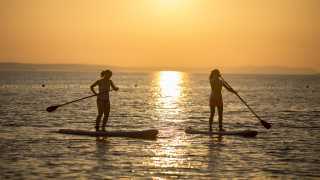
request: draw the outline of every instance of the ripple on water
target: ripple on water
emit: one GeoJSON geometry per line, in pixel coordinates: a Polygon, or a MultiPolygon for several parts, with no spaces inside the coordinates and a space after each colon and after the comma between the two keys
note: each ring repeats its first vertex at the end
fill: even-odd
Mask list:
{"type": "MultiPolygon", "coordinates": [[[[58,104],[90,94],[88,87],[97,78],[95,73],[38,72],[18,73],[9,79],[5,72],[1,72],[0,101],[0,175],[1,179],[10,179],[81,178],[86,179],[147,178],[215,179],[220,178],[294,178],[319,177],[320,142],[319,127],[320,110],[319,106],[320,96],[319,91],[311,91],[320,88],[319,79],[311,76],[243,76],[229,75],[225,77],[233,85],[263,119],[273,123],[273,129],[265,130],[236,97],[224,91],[224,125],[227,130],[236,129],[251,129],[260,131],[256,138],[205,136],[184,134],[184,128],[191,126],[198,129],[207,129],[209,112],[208,105],[209,88],[206,74],[191,74],[174,72],[162,73],[115,73],[113,80],[120,87],[120,91],[111,93],[112,108],[108,125],[109,129],[140,129],[155,128],[160,130],[159,138],[155,141],[120,138],[110,138],[100,139],[59,134],[51,132],[61,128],[93,129],[96,113],[96,99],[90,99],[60,108],[55,113],[46,113],[45,108],[53,104],[58,104]],[[307,92],[299,87],[302,82],[307,82],[313,89],[307,92]],[[46,82],[46,88],[39,87],[42,82],[46,82]]],[[[217,128],[216,116],[213,128],[217,128]]]]}

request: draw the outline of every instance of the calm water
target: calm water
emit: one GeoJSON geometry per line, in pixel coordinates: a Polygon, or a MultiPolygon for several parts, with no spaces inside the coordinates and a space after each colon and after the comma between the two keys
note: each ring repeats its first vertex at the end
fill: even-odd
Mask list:
{"type": "Polygon", "coordinates": [[[227,130],[251,129],[259,131],[257,138],[203,136],[185,134],[184,129],[189,126],[200,129],[206,129],[209,112],[208,105],[209,87],[207,74],[195,74],[175,72],[133,73],[114,73],[113,81],[120,87],[120,91],[111,93],[112,108],[108,128],[113,130],[124,129],[144,129],[155,128],[160,130],[159,138],[155,141],[120,138],[108,138],[103,140],[87,137],[57,134],[52,132],[61,128],[69,128],[93,130],[96,113],[95,98],[90,99],[60,108],[55,113],[47,113],[44,109],[48,106],[61,103],[85,96],[90,95],[89,86],[98,77],[98,73],[54,72],[0,72],[0,179],[10,178],[14,179],[75,178],[91,179],[114,178],[183,178],[187,179],[248,178],[252,177],[261,178],[279,177],[288,178],[313,178],[320,177],[320,76],[228,75],[224,76],[263,119],[273,123],[272,130],[265,130],[236,97],[225,90],[223,94],[225,104],[224,123],[227,130]]]}

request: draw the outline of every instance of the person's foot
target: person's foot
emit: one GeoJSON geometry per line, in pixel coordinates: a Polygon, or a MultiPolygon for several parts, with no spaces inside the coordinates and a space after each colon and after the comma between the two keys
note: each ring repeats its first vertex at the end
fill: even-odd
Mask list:
{"type": "Polygon", "coordinates": [[[212,127],[209,127],[209,132],[212,132],[212,127]]]}
{"type": "Polygon", "coordinates": [[[95,130],[98,131],[99,131],[99,126],[95,126],[95,130]]]}
{"type": "Polygon", "coordinates": [[[101,131],[104,131],[105,133],[106,130],[104,126],[103,128],[102,126],[101,131]]]}

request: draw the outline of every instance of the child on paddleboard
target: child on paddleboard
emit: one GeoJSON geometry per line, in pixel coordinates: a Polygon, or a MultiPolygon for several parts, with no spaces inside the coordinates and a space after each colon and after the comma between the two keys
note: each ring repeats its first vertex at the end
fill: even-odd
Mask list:
{"type": "Polygon", "coordinates": [[[217,69],[213,70],[212,69],[209,79],[211,87],[211,93],[209,102],[210,108],[209,128],[209,131],[212,131],[212,125],[215,112],[215,110],[216,106],[218,110],[219,122],[219,131],[224,131],[222,123],[223,117],[223,107],[222,90],[222,86],[223,86],[229,91],[233,93],[237,93],[232,88],[227,85],[224,81],[219,78],[221,75],[220,76],[220,71],[217,69]]]}
{"type": "Polygon", "coordinates": [[[97,95],[97,102],[98,114],[96,119],[96,123],[95,127],[96,131],[99,131],[101,118],[102,118],[102,115],[104,115],[101,128],[102,131],[105,131],[105,128],[108,120],[110,109],[110,103],[109,96],[110,86],[113,90],[117,91],[119,88],[115,86],[113,82],[110,78],[112,77],[112,71],[108,70],[106,70],[101,72],[101,79],[98,80],[90,86],[91,91],[96,95],[97,95]],[[94,87],[98,85],[99,93],[95,93],[97,92],[94,89],[94,87]]]}

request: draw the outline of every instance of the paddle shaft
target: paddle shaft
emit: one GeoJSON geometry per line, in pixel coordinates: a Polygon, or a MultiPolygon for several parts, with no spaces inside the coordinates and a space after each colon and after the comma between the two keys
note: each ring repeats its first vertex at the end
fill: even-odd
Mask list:
{"type": "MultiPolygon", "coordinates": [[[[251,112],[253,114],[254,114],[255,117],[261,121],[263,120],[253,111],[253,110],[243,98],[236,92],[234,94],[244,103],[251,112]]],[[[221,75],[220,77],[229,88],[233,89],[223,78],[221,75]]]]}
{"type": "Polygon", "coordinates": [[[247,108],[253,113],[251,114],[255,114],[253,115],[261,121],[263,121],[261,119],[253,110],[241,96],[237,93],[234,94],[247,106],[247,108]]]}
{"type": "Polygon", "coordinates": [[[106,92],[100,92],[102,93],[95,94],[88,96],[78,99],[68,102],[67,102],[63,104],[58,105],[58,107],[59,107],[69,104],[83,100],[89,98],[96,96],[100,94],[104,93],[106,92]]]}
{"type": "Polygon", "coordinates": [[[89,98],[96,96],[98,95],[95,94],[93,95],[88,96],[78,99],[68,102],[67,102],[63,104],[58,105],[59,107],[69,104],[83,100],[89,98]]]}

